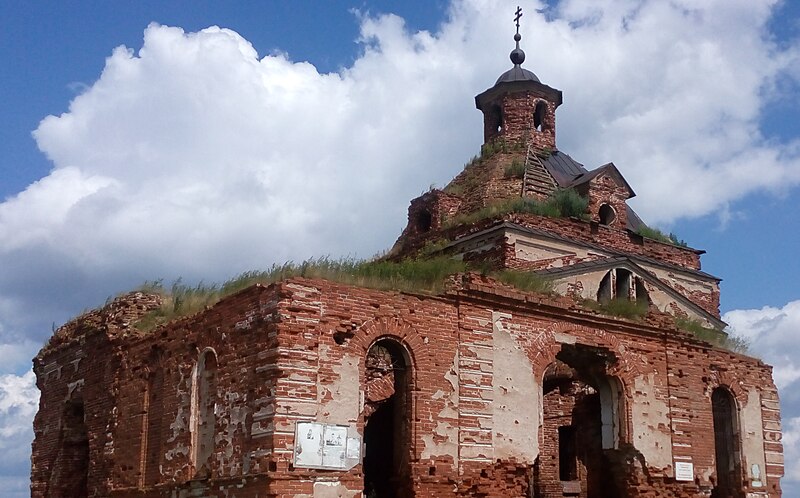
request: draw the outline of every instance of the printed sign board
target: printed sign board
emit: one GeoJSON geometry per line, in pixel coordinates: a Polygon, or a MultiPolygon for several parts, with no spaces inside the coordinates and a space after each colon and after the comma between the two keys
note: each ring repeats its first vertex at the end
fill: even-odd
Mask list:
{"type": "Polygon", "coordinates": [[[679,462],[675,461],[675,477],[676,481],[694,481],[693,463],[689,462],[679,462]]]}
{"type": "Polygon", "coordinates": [[[354,426],[326,424],[315,422],[297,422],[295,436],[294,463],[295,467],[347,470],[360,463],[361,445],[361,440],[354,426]]]}

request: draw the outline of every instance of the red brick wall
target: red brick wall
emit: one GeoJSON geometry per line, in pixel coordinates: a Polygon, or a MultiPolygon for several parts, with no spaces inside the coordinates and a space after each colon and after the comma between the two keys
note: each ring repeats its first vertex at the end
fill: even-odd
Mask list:
{"type": "MultiPolygon", "coordinates": [[[[712,433],[710,393],[717,385],[727,385],[743,407],[751,390],[760,392],[767,462],[765,489],[778,498],[781,448],[777,396],[769,368],[753,358],[713,349],[683,333],[604,317],[573,308],[569,299],[525,294],[477,275],[454,279],[447,295],[437,297],[371,290],[317,280],[295,279],[267,288],[255,286],[220,302],[209,310],[139,336],[118,336],[110,342],[102,329],[84,329],[56,347],[47,348],[37,357],[36,372],[42,395],[32,459],[33,496],[47,496],[51,462],[58,450],[57,427],[70,384],[82,377],[90,445],[88,496],[159,496],[195,492],[208,496],[313,496],[315,482],[332,479],[356,493],[364,486],[361,465],[347,471],[308,470],[293,467],[294,426],[297,421],[333,418],[332,412],[347,407],[359,432],[364,434],[365,416],[357,401],[340,398],[351,383],[364,386],[366,350],[378,339],[391,336],[408,352],[411,363],[407,453],[408,475],[396,485],[403,496],[477,496],[493,497],[526,496],[535,473],[534,462],[518,457],[494,458],[496,397],[501,395],[494,383],[495,362],[509,361],[492,353],[497,326],[506,331],[528,359],[532,375],[539,380],[566,344],[583,344],[614,356],[606,371],[623,385],[626,411],[620,447],[607,454],[622,496],[657,496],[700,497],[710,489],[714,471],[713,441],[701,436],[712,433]],[[218,359],[215,451],[207,479],[192,480],[190,423],[191,375],[199,352],[213,347],[218,359]],[[633,448],[641,447],[631,413],[637,379],[644,375],[652,380],[651,402],[669,404],[670,426],[652,428],[668,436],[673,456],[692,459],[698,482],[674,483],[670,468],[655,467],[633,448]],[[158,472],[148,473],[143,434],[148,434],[148,446],[158,445],[158,472]],[[358,378],[342,378],[342,366],[354,361],[358,378]],[[163,382],[151,381],[154,368],[163,371],[163,382]],[[161,384],[161,398],[144,395],[161,384]],[[91,350],[76,366],[73,360],[91,350]]],[[[539,439],[543,456],[552,440],[544,430],[539,439]]],[[[539,479],[549,479],[540,465],[539,479]]]]}

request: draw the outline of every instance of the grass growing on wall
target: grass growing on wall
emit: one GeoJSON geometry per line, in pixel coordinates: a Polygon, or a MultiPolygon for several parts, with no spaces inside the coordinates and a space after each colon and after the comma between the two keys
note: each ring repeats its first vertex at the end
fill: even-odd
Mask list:
{"type": "Polygon", "coordinates": [[[644,237],[652,239],[663,243],[670,244],[680,247],[688,247],[688,244],[683,240],[679,239],[677,235],[673,233],[665,234],[658,229],[645,226],[641,226],[636,231],[636,233],[644,237]]]}
{"type": "Polygon", "coordinates": [[[648,308],[646,303],[637,302],[619,298],[615,298],[606,303],[602,303],[597,301],[589,300],[584,301],[584,305],[589,308],[604,314],[612,316],[625,318],[633,320],[641,320],[647,313],[648,308]]]}
{"type": "Polygon", "coordinates": [[[558,189],[544,201],[539,201],[535,199],[519,197],[505,200],[485,207],[477,211],[464,215],[460,215],[448,220],[444,224],[445,228],[465,224],[471,224],[486,219],[499,217],[511,213],[524,213],[556,218],[576,217],[581,218],[586,218],[587,201],[572,189],[558,189]]]}
{"type": "Polygon", "coordinates": [[[676,326],[680,329],[691,333],[700,339],[718,347],[738,353],[747,354],[749,349],[749,344],[747,340],[741,337],[729,335],[715,329],[704,327],[699,321],[681,317],[676,317],[675,322],[676,326]]]}
{"type": "Polygon", "coordinates": [[[493,276],[502,282],[526,292],[549,293],[553,293],[553,281],[534,273],[510,270],[503,270],[493,274],[493,276]]]}
{"type": "Polygon", "coordinates": [[[245,272],[221,284],[206,284],[186,285],[179,279],[167,290],[160,282],[146,283],[141,290],[162,294],[162,306],[139,322],[138,329],[147,330],[176,318],[196,313],[214,304],[225,297],[255,284],[267,285],[293,277],[320,278],[342,283],[371,288],[416,292],[439,293],[447,276],[469,270],[464,262],[447,257],[437,257],[429,259],[411,260],[399,262],[320,258],[297,263],[291,262],[273,266],[267,270],[245,272]]]}

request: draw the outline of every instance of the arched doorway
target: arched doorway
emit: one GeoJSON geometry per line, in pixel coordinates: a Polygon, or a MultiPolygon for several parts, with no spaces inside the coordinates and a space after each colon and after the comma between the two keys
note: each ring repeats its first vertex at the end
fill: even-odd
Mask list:
{"type": "Polygon", "coordinates": [[[374,343],[369,349],[365,361],[365,428],[364,433],[365,453],[363,462],[365,498],[403,498],[411,495],[410,471],[412,410],[411,389],[411,361],[405,348],[398,342],[389,338],[383,338],[374,343]]]}
{"type": "Polygon", "coordinates": [[[730,391],[723,387],[718,387],[713,390],[711,398],[714,434],[716,469],[716,485],[712,492],[712,498],[726,498],[743,496],[739,485],[741,476],[740,453],[738,438],[738,419],[735,400],[730,391]]]}
{"type": "Polygon", "coordinates": [[[624,398],[621,384],[617,379],[606,374],[607,367],[617,359],[607,350],[579,345],[565,346],[546,370],[542,382],[542,426],[540,436],[540,454],[534,470],[533,497],[578,496],[593,498],[615,498],[619,496],[615,476],[610,472],[610,454],[619,448],[624,435],[624,398]]]}

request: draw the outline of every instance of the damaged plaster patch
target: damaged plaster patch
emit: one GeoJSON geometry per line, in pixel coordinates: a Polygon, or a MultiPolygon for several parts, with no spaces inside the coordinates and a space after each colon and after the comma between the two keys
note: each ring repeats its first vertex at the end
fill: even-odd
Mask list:
{"type": "MultiPolygon", "coordinates": [[[[358,420],[362,395],[360,383],[355,380],[360,378],[359,369],[359,357],[352,355],[344,355],[340,363],[333,363],[332,370],[338,376],[329,385],[322,385],[317,378],[317,390],[320,404],[318,412],[317,421],[335,424],[347,424],[354,423],[358,420]]],[[[329,354],[329,346],[320,345],[319,350],[320,357],[326,358],[329,354]]]]}
{"type": "Polygon", "coordinates": [[[325,481],[323,482],[315,482],[313,489],[314,493],[312,498],[354,498],[355,496],[360,494],[360,491],[355,491],[348,489],[343,483],[332,481],[329,482],[325,481]]]}
{"type": "Polygon", "coordinates": [[[541,388],[534,374],[533,367],[527,355],[519,346],[505,327],[503,321],[511,319],[511,314],[492,312],[494,360],[493,391],[494,395],[493,410],[493,426],[494,456],[498,459],[515,459],[520,462],[533,464],[539,453],[539,415],[541,408],[540,396],[541,388]]]}
{"type": "Polygon", "coordinates": [[[648,466],[652,468],[658,468],[665,472],[672,466],[672,445],[670,433],[670,426],[669,409],[666,402],[658,398],[654,382],[654,373],[639,376],[634,379],[634,389],[631,406],[631,414],[633,431],[632,440],[634,447],[643,455],[648,466]]]}
{"type": "Polygon", "coordinates": [[[746,464],[745,471],[749,480],[761,483],[766,466],[763,431],[762,408],[761,397],[757,388],[747,390],[747,401],[741,405],[739,420],[740,419],[743,454],[746,464]]]}
{"type": "Polygon", "coordinates": [[[421,459],[429,459],[439,457],[452,457],[452,466],[456,469],[458,458],[458,450],[459,430],[457,425],[458,417],[458,354],[456,353],[453,360],[452,366],[444,376],[450,385],[450,394],[440,390],[434,395],[434,399],[445,398],[445,405],[438,415],[438,422],[432,434],[422,434],[424,446],[421,453],[421,459]],[[446,422],[451,419],[454,423],[446,422]]]}

